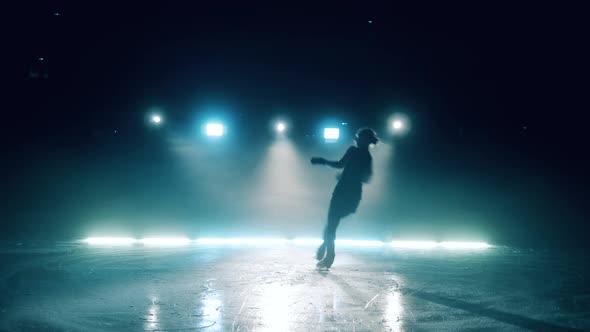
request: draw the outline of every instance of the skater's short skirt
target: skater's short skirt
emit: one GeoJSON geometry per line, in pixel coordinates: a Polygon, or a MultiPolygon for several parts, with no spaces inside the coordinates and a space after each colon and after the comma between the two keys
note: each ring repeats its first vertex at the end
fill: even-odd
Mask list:
{"type": "Polygon", "coordinates": [[[335,213],[342,217],[356,212],[360,202],[362,194],[362,186],[345,186],[337,185],[333,193],[330,205],[330,209],[332,213],[335,213]]]}

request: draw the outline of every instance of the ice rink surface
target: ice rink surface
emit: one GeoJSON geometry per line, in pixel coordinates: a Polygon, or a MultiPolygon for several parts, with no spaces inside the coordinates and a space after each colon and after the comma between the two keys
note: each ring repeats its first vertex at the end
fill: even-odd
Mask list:
{"type": "Polygon", "coordinates": [[[287,244],[261,246],[235,245],[189,245],[176,247],[126,246],[94,246],[75,242],[51,244],[3,244],[0,254],[1,274],[0,331],[513,331],[524,330],[549,331],[590,330],[590,275],[588,253],[519,250],[503,247],[496,247],[483,250],[401,249],[388,247],[338,247],[335,265],[328,271],[315,270],[314,246],[287,244]]]}

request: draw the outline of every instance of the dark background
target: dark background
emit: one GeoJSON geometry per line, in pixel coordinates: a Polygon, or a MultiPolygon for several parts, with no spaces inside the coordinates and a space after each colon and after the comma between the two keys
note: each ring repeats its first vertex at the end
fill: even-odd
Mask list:
{"type": "MultiPolygon", "coordinates": [[[[290,134],[298,149],[299,162],[317,152],[335,158],[346,149],[349,139],[328,149],[314,138],[325,119],[348,122],[350,129],[366,125],[373,126],[395,152],[393,158],[379,171],[390,173],[377,204],[371,204],[341,233],[377,238],[483,239],[492,243],[526,246],[586,246],[588,181],[587,132],[589,55],[587,47],[589,24],[581,1],[548,6],[537,3],[420,3],[292,4],[280,6],[255,3],[127,5],[111,3],[29,2],[5,12],[3,75],[6,105],[3,110],[1,216],[2,238],[13,240],[33,238],[71,239],[90,235],[102,223],[115,231],[141,235],[149,229],[175,229],[189,236],[249,233],[269,227],[279,234],[315,236],[319,232],[333,182],[314,182],[317,177],[331,177],[326,171],[311,170],[314,197],[325,197],[311,210],[317,221],[302,213],[298,221],[249,209],[246,201],[258,162],[273,139],[267,124],[277,114],[287,114],[293,123],[290,134]],[[198,165],[212,164],[216,167],[194,167],[188,174],[175,157],[175,137],[188,145],[199,121],[212,113],[221,114],[234,128],[223,148],[200,142],[198,165]],[[392,141],[382,129],[392,111],[403,111],[412,120],[412,131],[405,137],[392,141]],[[155,106],[165,115],[165,125],[158,129],[149,127],[144,119],[155,106]],[[222,190],[213,194],[209,190],[218,183],[222,190]]],[[[307,210],[305,200],[294,206],[293,211],[307,210]]]]}

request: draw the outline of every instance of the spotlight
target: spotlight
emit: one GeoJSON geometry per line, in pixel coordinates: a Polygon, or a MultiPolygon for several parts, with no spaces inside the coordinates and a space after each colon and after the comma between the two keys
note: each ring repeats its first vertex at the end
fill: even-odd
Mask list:
{"type": "Polygon", "coordinates": [[[206,126],[206,135],[208,136],[215,137],[219,137],[224,135],[224,127],[222,124],[218,123],[208,123],[206,126]]]}
{"type": "Polygon", "coordinates": [[[411,124],[409,118],[404,114],[400,113],[396,113],[389,118],[388,123],[388,131],[393,135],[398,136],[402,136],[408,133],[411,128],[411,124]]]}
{"type": "Polygon", "coordinates": [[[161,115],[160,115],[155,114],[151,116],[150,120],[153,124],[157,125],[159,125],[161,124],[163,120],[161,115]]]}
{"type": "Polygon", "coordinates": [[[282,122],[278,122],[276,126],[276,130],[280,133],[283,133],[286,129],[286,125],[282,122]]]}
{"type": "Polygon", "coordinates": [[[324,139],[328,141],[335,141],[339,139],[339,128],[324,128],[324,139]]]}

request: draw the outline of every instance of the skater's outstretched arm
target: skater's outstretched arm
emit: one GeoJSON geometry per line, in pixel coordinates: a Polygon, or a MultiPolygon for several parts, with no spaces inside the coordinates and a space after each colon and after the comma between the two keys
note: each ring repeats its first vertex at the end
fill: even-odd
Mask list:
{"type": "Polygon", "coordinates": [[[350,155],[351,151],[352,148],[349,148],[345,154],[341,159],[337,161],[333,161],[327,160],[324,158],[319,157],[315,157],[311,158],[311,163],[315,165],[315,164],[326,165],[335,168],[340,169],[344,168],[347,162],[350,155]]]}

